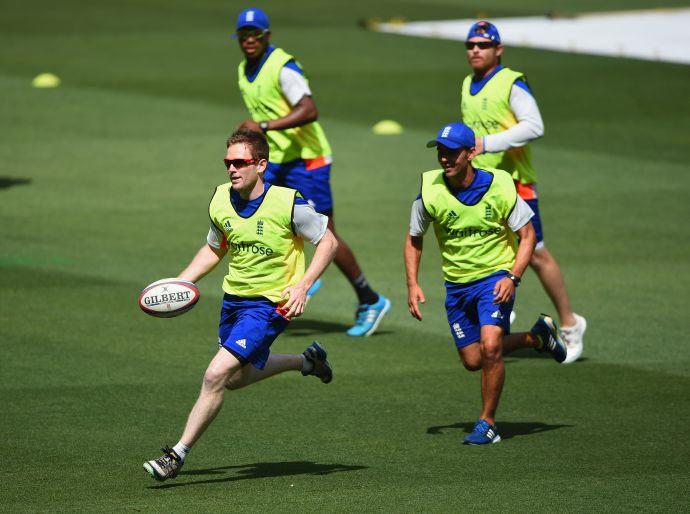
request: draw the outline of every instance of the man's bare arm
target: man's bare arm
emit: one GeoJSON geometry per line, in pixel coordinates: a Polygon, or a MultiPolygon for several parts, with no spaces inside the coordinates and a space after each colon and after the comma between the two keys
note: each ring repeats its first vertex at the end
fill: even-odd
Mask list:
{"type": "MultiPolygon", "coordinates": [[[[511,270],[511,274],[521,278],[530,261],[536,244],[536,234],[531,221],[520,228],[516,233],[520,239],[514,264],[511,270]]],[[[494,290],[494,303],[506,303],[515,295],[515,285],[510,278],[506,277],[496,283],[494,290]]]]}
{"type": "MultiPolygon", "coordinates": [[[[282,130],[301,126],[312,122],[318,120],[318,111],[312,96],[305,95],[292,109],[286,116],[272,120],[263,120],[267,122],[267,130],[282,130]]],[[[250,119],[246,119],[240,126],[240,128],[246,128],[251,130],[261,132],[260,123],[250,119]]]]}
{"type": "Polygon", "coordinates": [[[312,285],[325,270],[334,258],[338,245],[336,238],[330,230],[327,228],[324,234],[316,245],[316,250],[307,270],[301,280],[293,286],[286,288],[281,295],[289,298],[282,308],[286,311],[285,317],[290,318],[299,316],[303,313],[306,302],[306,293],[312,285]]]}
{"type": "Polygon", "coordinates": [[[404,249],[404,260],[405,264],[408,293],[408,309],[412,316],[421,321],[422,317],[419,302],[425,303],[424,293],[418,283],[418,274],[419,266],[423,249],[423,236],[413,236],[407,233],[404,249]]]}
{"type": "Polygon", "coordinates": [[[180,274],[178,278],[195,283],[214,269],[217,264],[221,261],[227,252],[227,249],[216,249],[205,243],[199,250],[195,256],[185,269],[180,274]]]}

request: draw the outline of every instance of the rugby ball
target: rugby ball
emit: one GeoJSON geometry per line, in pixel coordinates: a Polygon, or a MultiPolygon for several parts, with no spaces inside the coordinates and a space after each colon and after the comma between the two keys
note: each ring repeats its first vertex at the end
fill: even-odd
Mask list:
{"type": "Polygon", "coordinates": [[[147,314],[157,317],[174,317],[182,314],[190,310],[198,301],[200,296],[200,292],[194,283],[188,281],[172,278],[157,281],[147,286],[139,295],[139,306],[147,314]]]}

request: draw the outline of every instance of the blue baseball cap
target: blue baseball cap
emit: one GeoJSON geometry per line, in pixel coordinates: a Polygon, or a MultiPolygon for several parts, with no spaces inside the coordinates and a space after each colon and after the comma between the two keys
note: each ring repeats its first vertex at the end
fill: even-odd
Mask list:
{"type": "Polygon", "coordinates": [[[238,30],[245,27],[254,27],[263,30],[269,30],[269,20],[267,15],[263,10],[256,8],[249,8],[240,12],[237,22],[236,29],[238,30]]]}
{"type": "Polygon", "coordinates": [[[466,40],[475,37],[479,37],[486,38],[497,44],[501,43],[500,35],[496,26],[491,23],[487,21],[479,21],[472,25],[468,33],[466,40]]]}
{"type": "Polygon", "coordinates": [[[462,123],[450,123],[441,128],[438,133],[436,139],[429,141],[426,146],[430,148],[438,146],[439,144],[453,150],[464,148],[475,148],[475,134],[468,126],[462,123]]]}

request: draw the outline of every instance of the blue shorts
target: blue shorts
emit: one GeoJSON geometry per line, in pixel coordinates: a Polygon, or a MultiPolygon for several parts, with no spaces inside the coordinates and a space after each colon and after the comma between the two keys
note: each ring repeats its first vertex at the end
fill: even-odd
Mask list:
{"type": "Polygon", "coordinates": [[[219,346],[224,348],[234,355],[242,364],[251,363],[256,369],[263,369],[268,359],[272,343],[289,324],[288,320],[276,312],[276,304],[264,298],[246,298],[225,294],[223,298],[219,326],[219,346]]]}
{"type": "Polygon", "coordinates": [[[534,215],[531,219],[536,235],[536,241],[539,248],[543,243],[543,238],[542,223],[540,217],[538,206],[538,199],[534,199],[530,200],[526,200],[526,202],[530,207],[534,213],[534,215]]]}
{"type": "Polygon", "coordinates": [[[333,202],[330,184],[331,157],[321,157],[314,159],[299,159],[285,163],[276,163],[270,162],[264,174],[264,179],[267,183],[297,189],[302,195],[314,208],[317,212],[329,216],[333,213],[333,202]]]}
{"type": "Polygon", "coordinates": [[[498,304],[493,304],[494,296],[493,290],[496,283],[507,275],[507,271],[500,271],[478,280],[463,284],[445,282],[447,294],[445,303],[448,320],[455,343],[458,349],[463,348],[480,340],[480,327],[486,325],[493,325],[502,327],[506,335],[510,332],[510,314],[513,308],[514,297],[508,303],[498,304]]]}

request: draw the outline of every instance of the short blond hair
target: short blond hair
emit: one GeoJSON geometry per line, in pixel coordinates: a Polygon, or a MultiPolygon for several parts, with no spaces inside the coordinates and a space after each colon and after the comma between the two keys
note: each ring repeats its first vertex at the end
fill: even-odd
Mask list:
{"type": "Polygon", "coordinates": [[[267,140],[263,133],[242,128],[237,130],[228,138],[226,143],[227,147],[236,144],[245,144],[249,147],[252,158],[258,161],[263,159],[268,161],[269,155],[269,148],[267,140]]]}

